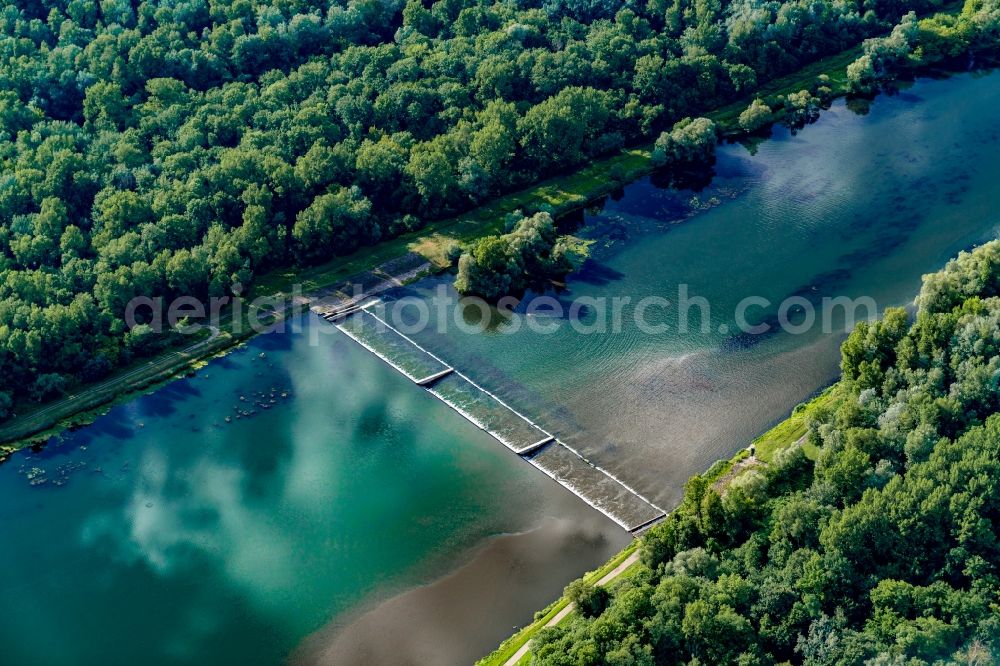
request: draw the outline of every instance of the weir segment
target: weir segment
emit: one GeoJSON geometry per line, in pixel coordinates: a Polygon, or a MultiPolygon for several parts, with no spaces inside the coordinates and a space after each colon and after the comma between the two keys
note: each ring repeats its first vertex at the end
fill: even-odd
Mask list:
{"type": "Polygon", "coordinates": [[[480,385],[367,309],[368,304],[360,303],[323,315],[343,332],[418,385],[427,390],[531,464],[626,530],[638,534],[665,517],[666,512],[609,472],[593,463],[480,385]]]}

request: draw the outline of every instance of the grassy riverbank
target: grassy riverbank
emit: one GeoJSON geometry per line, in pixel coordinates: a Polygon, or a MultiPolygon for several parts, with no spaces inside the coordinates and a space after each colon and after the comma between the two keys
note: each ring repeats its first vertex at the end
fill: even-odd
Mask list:
{"type": "Polygon", "coordinates": [[[797,406],[789,417],[766,432],[752,442],[756,452],[756,456],[765,462],[770,462],[776,453],[793,443],[801,441],[807,456],[814,460],[818,450],[806,439],[809,423],[817,419],[820,414],[832,412],[842,398],[840,384],[834,384],[812,399],[797,406]]]}
{"type": "MultiPolygon", "coordinates": [[[[502,666],[509,660],[534,636],[571,603],[567,596],[562,596],[544,609],[536,613],[534,621],[503,642],[494,652],[477,662],[477,666],[502,666]]],[[[634,540],[619,553],[602,566],[583,575],[583,580],[589,584],[594,584],[611,572],[637,551],[640,541],[634,540]]]]}
{"type": "MultiPolygon", "coordinates": [[[[211,331],[203,329],[191,337],[192,343],[184,346],[169,348],[158,356],[141,359],[119,370],[103,381],[86,387],[59,400],[53,401],[19,415],[0,426],[0,463],[16,450],[40,444],[65,430],[88,425],[115,406],[191,373],[210,359],[226,353],[254,335],[254,328],[249,324],[250,308],[241,321],[235,321],[229,316],[220,317],[221,327],[211,331]]],[[[275,316],[274,323],[298,312],[302,309],[294,304],[275,316]]]]}
{"type": "Polygon", "coordinates": [[[225,332],[210,335],[206,331],[199,341],[182,349],[174,350],[152,359],[145,359],[125,367],[104,381],[10,420],[0,428],[0,441],[8,441],[13,443],[0,446],[0,461],[18,449],[45,442],[49,438],[68,428],[74,428],[89,424],[119,402],[130,399],[140,392],[149,390],[185,375],[205,359],[233,347],[241,339],[225,332]]]}

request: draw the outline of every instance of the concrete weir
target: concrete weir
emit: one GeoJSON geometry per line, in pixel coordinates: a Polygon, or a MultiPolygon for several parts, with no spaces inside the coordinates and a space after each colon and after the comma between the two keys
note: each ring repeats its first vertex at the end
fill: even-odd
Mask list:
{"type": "Polygon", "coordinates": [[[543,447],[555,441],[555,436],[549,435],[542,439],[519,451],[520,455],[529,455],[537,451],[543,447]]]}
{"type": "Polygon", "coordinates": [[[445,377],[454,372],[453,368],[449,367],[444,370],[418,380],[415,383],[419,386],[426,387],[445,377]]]}
{"type": "Polygon", "coordinates": [[[360,311],[363,307],[363,303],[355,303],[344,307],[322,313],[321,316],[329,321],[335,321],[346,317],[360,311]]]}
{"type": "Polygon", "coordinates": [[[323,317],[338,327],[343,332],[415,383],[440,399],[464,417],[488,433],[512,451],[572,492],[626,530],[638,534],[664,518],[665,512],[612,474],[596,465],[471,379],[367,309],[371,303],[356,303],[337,311],[324,313],[323,317]]]}

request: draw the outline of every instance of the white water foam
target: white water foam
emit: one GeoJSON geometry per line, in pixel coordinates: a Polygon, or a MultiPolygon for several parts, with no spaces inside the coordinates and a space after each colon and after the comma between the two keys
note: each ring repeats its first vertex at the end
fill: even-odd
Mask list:
{"type": "Polygon", "coordinates": [[[560,478],[531,459],[526,459],[530,464],[550,478],[574,494],[591,507],[599,512],[617,524],[623,529],[630,532],[632,528],[623,520],[607,509],[598,505],[587,496],[584,491],[578,488],[568,480],[560,478]]]}
{"type": "Polygon", "coordinates": [[[346,335],[396,370],[414,382],[419,380],[409,373],[386,356],[368,344],[360,337],[339,323],[334,325],[346,335]]]}
{"type": "Polygon", "coordinates": [[[652,508],[665,515],[669,513],[652,502],[635,489],[618,478],[609,471],[586,458],[576,449],[557,439],[559,444],[577,456],[585,463],[589,465],[620,485],[652,508]]]}
{"type": "Polygon", "coordinates": [[[462,407],[435,390],[432,387],[429,392],[472,423],[489,434],[513,452],[518,453],[518,448],[513,442],[509,442],[498,433],[491,429],[484,423],[475,417],[469,412],[462,407]]]}

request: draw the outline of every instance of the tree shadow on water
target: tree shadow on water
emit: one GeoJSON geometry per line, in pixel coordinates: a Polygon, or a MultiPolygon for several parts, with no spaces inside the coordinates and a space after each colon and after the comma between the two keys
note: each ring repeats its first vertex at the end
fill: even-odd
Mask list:
{"type": "Polygon", "coordinates": [[[286,327],[284,331],[277,331],[264,333],[256,336],[250,348],[253,352],[268,351],[286,351],[291,350],[293,343],[293,338],[294,330],[290,322],[286,327]]]}
{"type": "MultiPolygon", "coordinates": [[[[87,432],[88,436],[92,438],[107,437],[117,440],[125,440],[133,438],[138,431],[127,419],[121,418],[115,418],[115,410],[112,411],[96,420],[90,426],[84,426],[87,432]]],[[[87,442],[79,442],[82,444],[87,442]]]]}
{"type": "Polygon", "coordinates": [[[176,413],[179,404],[191,398],[200,397],[202,393],[189,378],[172,382],[162,387],[151,395],[143,397],[136,402],[136,410],[140,416],[158,418],[167,417],[176,413]]]}
{"type": "Polygon", "coordinates": [[[604,286],[623,280],[625,275],[607,265],[589,258],[573,276],[573,280],[589,285],[600,286],[604,286]]]}
{"type": "Polygon", "coordinates": [[[715,159],[708,163],[694,163],[685,165],[659,169],[653,172],[650,177],[651,184],[660,189],[667,189],[684,190],[698,193],[710,185],[716,175],[715,168],[715,159]]]}

